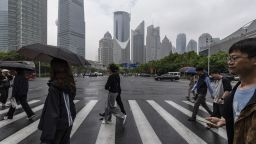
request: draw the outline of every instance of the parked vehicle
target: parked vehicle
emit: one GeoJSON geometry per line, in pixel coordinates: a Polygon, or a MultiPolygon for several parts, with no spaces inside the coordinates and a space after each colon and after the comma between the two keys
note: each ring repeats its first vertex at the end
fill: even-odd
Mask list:
{"type": "Polygon", "coordinates": [[[180,72],[169,72],[167,73],[173,76],[178,76],[176,77],[180,78],[180,72]]]}
{"type": "Polygon", "coordinates": [[[155,80],[171,80],[171,81],[175,80],[179,80],[181,78],[179,76],[175,75],[173,75],[168,73],[166,74],[165,74],[158,76],[155,77],[155,80]]]}

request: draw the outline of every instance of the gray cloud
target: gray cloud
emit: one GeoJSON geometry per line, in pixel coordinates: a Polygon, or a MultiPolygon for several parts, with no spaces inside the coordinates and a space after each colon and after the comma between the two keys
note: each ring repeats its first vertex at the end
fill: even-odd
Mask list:
{"type": "MultiPolygon", "coordinates": [[[[248,22],[256,18],[255,14],[256,12],[255,6],[256,2],[255,0],[158,0],[151,1],[153,0],[86,0],[85,3],[86,36],[86,58],[96,60],[98,46],[98,42],[103,36],[106,31],[112,33],[113,27],[113,12],[117,10],[123,10],[131,13],[131,29],[136,28],[139,23],[144,19],[146,27],[152,24],[160,27],[161,35],[161,39],[166,35],[175,47],[176,35],[181,32],[186,33],[187,37],[187,40],[192,39],[197,41],[199,36],[205,32],[209,33],[214,37],[218,37],[223,38],[235,31],[248,22]]],[[[54,22],[57,18],[52,16],[55,11],[57,16],[57,9],[51,5],[51,15],[48,23],[49,24],[48,36],[56,38],[57,34],[52,32],[52,29],[56,28],[54,22]]],[[[52,3],[56,3],[57,0],[50,0],[48,6],[52,3]]],[[[53,39],[50,43],[54,43],[53,39]]]]}

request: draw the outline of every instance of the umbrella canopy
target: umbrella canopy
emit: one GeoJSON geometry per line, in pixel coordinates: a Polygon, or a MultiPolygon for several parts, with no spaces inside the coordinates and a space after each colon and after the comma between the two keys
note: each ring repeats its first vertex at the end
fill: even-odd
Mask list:
{"type": "Polygon", "coordinates": [[[188,67],[185,71],[185,73],[194,74],[198,73],[196,72],[196,68],[192,67],[188,67]]]}
{"type": "Polygon", "coordinates": [[[71,64],[83,66],[88,65],[90,65],[88,61],[86,61],[83,57],[76,54],[72,52],[67,49],[49,45],[45,45],[37,43],[37,44],[28,45],[23,47],[18,50],[18,54],[19,53],[28,58],[32,60],[37,60],[46,62],[50,62],[53,58],[58,58],[66,61],[71,64]]]}
{"type": "Polygon", "coordinates": [[[10,61],[1,61],[0,64],[0,68],[11,69],[18,69],[31,70],[35,70],[35,68],[30,65],[29,65],[25,63],[13,61],[14,62],[10,61]]]}

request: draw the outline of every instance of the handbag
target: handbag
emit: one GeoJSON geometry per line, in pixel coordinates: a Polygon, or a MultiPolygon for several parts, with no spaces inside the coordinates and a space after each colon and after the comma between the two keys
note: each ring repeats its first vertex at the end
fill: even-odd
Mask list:
{"type": "Polygon", "coordinates": [[[17,103],[15,97],[11,97],[10,100],[11,105],[14,109],[15,108],[17,107],[17,103]]]}

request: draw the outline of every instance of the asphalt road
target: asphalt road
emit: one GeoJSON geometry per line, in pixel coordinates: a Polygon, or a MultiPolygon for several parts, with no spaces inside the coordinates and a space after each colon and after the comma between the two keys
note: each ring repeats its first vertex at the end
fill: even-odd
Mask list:
{"type": "MultiPolygon", "coordinates": [[[[195,122],[191,122],[187,121],[193,108],[192,103],[185,101],[188,87],[188,81],[182,80],[172,82],[168,81],[156,81],[152,78],[130,77],[121,77],[122,94],[122,98],[127,114],[127,120],[125,126],[120,119],[113,117],[111,124],[102,124],[100,120],[98,114],[104,110],[105,103],[107,96],[107,91],[103,88],[108,77],[87,77],[85,78],[77,78],[76,83],[77,87],[76,106],[78,114],[73,127],[71,139],[72,144],[147,144],[184,144],[188,143],[193,144],[205,143],[214,144],[223,144],[227,143],[226,137],[225,128],[207,130],[205,124],[199,121],[195,122]]],[[[30,82],[30,87],[28,97],[30,104],[37,116],[33,121],[28,121],[24,112],[20,109],[17,110],[13,120],[4,120],[0,121],[0,144],[40,144],[40,131],[37,130],[37,125],[48,90],[47,82],[49,78],[39,78],[30,82]]],[[[209,115],[201,108],[196,119],[201,119],[209,115]]],[[[208,95],[209,108],[212,108],[211,104],[212,102],[208,95]]],[[[7,110],[0,110],[1,117],[7,110]]]]}

